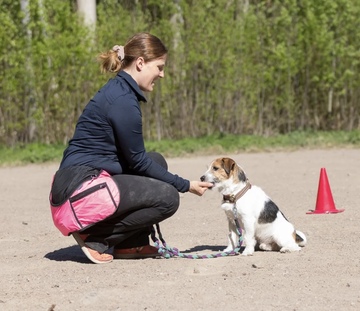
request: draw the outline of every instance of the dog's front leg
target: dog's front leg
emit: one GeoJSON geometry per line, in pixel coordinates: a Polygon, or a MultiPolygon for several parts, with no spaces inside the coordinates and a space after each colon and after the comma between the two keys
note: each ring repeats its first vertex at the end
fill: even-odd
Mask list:
{"type": "Polygon", "coordinates": [[[242,253],[243,256],[253,255],[255,248],[256,243],[255,234],[255,220],[253,219],[246,219],[248,220],[244,221],[244,240],[245,248],[243,252],[242,253]]]}
{"type": "Polygon", "coordinates": [[[234,220],[228,219],[228,225],[229,229],[228,238],[228,244],[227,248],[224,249],[224,252],[229,252],[235,250],[239,245],[239,236],[237,233],[236,226],[234,222],[234,220]]]}

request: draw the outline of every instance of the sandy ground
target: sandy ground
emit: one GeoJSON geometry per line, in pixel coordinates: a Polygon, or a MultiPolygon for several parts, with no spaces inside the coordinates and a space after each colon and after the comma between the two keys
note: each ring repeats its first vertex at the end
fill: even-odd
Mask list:
{"type": "MultiPolygon", "coordinates": [[[[302,150],[291,152],[280,152],[230,155],[245,169],[251,182],[262,187],[279,206],[290,221],[308,236],[308,245],[298,253],[258,252],[249,257],[239,256],[204,259],[173,258],[169,259],[117,260],[107,265],[96,265],[89,262],[71,237],[63,237],[53,225],[47,200],[51,178],[58,164],[35,165],[11,168],[0,168],[0,224],[0,285],[0,310],[170,310],[315,310],[360,310],[359,190],[360,178],[360,149],[337,149],[333,150],[302,150]],[[332,193],[337,209],[345,209],[344,213],[334,214],[306,215],[307,210],[315,209],[320,170],[323,166],[326,170],[332,193]]],[[[170,219],[161,224],[163,234],[168,244],[178,248],[187,254],[212,254],[224,248],[227,242],[227,227],[225,217],[220,207],[221,195],[216,191],[207,191],[202,198],[188,193],[181,195],[181,205],[179,211],[170,219]]],[[[171,171],[189,179],[198,179],[212,159],[221,155],[169,159],[169,166],[171,171]]]]}

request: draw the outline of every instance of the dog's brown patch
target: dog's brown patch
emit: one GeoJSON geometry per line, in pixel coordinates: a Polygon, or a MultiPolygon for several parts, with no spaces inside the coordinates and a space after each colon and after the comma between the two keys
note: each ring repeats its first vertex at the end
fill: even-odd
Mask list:
{"type": "Polygon", "coordinates": [[[231,175],[230,174],[234,169],[236,165],[235,161],[233,159],[227,158],[222,158],[221,161],[221,165],[222,167],[225,171],[227,175],[231,175]]]}
{"type": "Polygon", "coordinates": [[[230,161],[229,161],[225,158],[220,158],[222,159],[218,159],[214,160],[210,169],[211,169],[211,173],[215,178],[216,180],[221,181],[227,180],[230,176],[233,168],[233,165],[231,165],[230,161]]]}
{"type": "Polygon", "coordinates": [[[232,176],[235,183],[241,181],[246,181],[246,179],[245,172],[241,169],[239,167],[233,159],[229,158],[219,158],[215,160],[212,162],[211,172],[213,175],[217,180],[222,181],[229,179],[232,176]]]}

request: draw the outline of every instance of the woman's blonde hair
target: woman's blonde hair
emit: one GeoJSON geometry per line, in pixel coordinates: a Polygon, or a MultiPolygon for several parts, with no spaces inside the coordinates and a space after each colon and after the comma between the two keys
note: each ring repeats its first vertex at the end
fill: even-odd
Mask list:
{"type": "Polygon", "coordinates": [[[167,54],[168,50],[159,38],[155,36],[148,33],[137,33],[129,39],[123,48],[124,50],[124,58],[120,57],[117,51],[113,49],[109,50],[98,55],[98,60],[100,63],[100,67],[102,72],[109,72],[116,73],[123,69],[125,69],[131,65],[138,57],[143,57],[145,62],[151,61],[161,57],[167,54]]]}

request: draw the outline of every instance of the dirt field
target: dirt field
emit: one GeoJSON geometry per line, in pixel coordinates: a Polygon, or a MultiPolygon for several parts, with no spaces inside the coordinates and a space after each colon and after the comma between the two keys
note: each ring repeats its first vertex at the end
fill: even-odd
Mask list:
{"type": "MultiPolygon", "coordinates": [[[[227,155],[234,158],[246,171],[251,183],[261,186],[279,206],[290,221],[308,236],[308,245],[298,253],[282,254],[275,252],[257,252],[251,257],[240,256],[206,259],[173,258],[169,259],[117,260],[107,265],[96,265],[89,262],[71,237],[63,237],[53,225],[47,200],[51,178],[58,164],[36,165],[11,168],[0,168],[0,224],[0,268],[0,310],[145,310],[149,311],[164,310],[284,310],[325,311],[360,310],[360,264],[359,231],[360,149],[338,149],[227,155]],[[334,214],[306,215],[307,210],[315,209],[320,170],[325,167],[337,209],[345,209],[344,213],[334,214]]],[[[227,242],[227,227],[224,214],[220,208],[221,196],[217,191],[207,191],[202,198],[188,193],[181,195],[181,207],[175,215],[160,226],[168,244],[188,253],[211,254],[223,249],[227,242]]],[[[221,155],[169,159],[169,166],[171,171],[189,179],[198,179],[212,159],[221,155]]]]}

